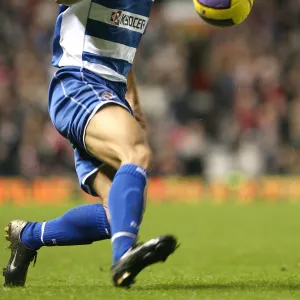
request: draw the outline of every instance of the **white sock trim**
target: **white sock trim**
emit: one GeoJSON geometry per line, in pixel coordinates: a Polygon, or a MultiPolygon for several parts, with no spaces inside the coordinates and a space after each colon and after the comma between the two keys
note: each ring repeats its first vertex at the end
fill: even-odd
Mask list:
{"type": "Polygon", "coordinates": [[[46,224],[46,222],[43,222],[41,230],[41,240],[44,245],[45,245],[43,238],[46,224]]]}
{"type": "Polygon", "coordinates": [[[114,234],[111,239],[111,243],[113,243],[115,240],[116,239],[123,236],[129,237],[133,239],[136,239],[137,237],[138,236],[129,232],[119,232],[115,234],[114,234]]]}

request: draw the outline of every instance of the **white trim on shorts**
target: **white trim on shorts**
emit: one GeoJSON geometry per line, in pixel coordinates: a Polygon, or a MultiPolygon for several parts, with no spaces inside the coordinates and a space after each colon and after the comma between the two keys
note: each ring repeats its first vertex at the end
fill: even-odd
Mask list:
{"type": "Polygon", "coordinates": [[[93,195],[93,192],[92,194],[90,186],[86,184],[87,179],[95,173],[105,165],[104,161],[99,167],[95,168],[84,177],[81,182],[81,185],[85,186],[87,190],[90,195],[93,195]]]}

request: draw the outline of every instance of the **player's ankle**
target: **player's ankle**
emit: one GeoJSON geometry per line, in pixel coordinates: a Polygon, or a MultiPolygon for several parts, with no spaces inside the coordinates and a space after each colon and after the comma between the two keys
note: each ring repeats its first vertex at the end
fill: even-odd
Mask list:
{"type": "Polygon", "coordinates": [[[41,231],[42,225],[41,223],[33,222],[29,222],[24,228],[21,234],[20,238],[22,243],[29,249],[35,250],[39,250],[43,245],[43,244],[41,240],[41,231]]]}
{"type": "Polygon", "coordinates": [[[135,242],[136,241],[136,237],[134,238],[126,236],[122,236],[115,240],[114,243],[115,251],[113,251],[113,265],[120,260],[123,255],[130,249],[135,242]]]}

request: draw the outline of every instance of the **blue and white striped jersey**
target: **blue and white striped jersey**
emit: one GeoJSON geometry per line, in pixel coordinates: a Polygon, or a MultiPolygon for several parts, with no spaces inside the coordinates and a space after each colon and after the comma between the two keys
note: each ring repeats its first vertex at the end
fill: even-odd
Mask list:
{"type": "Polygon", "coordinates": [[[53,45],[53,53],[52,64],[57,67],[70,66],[76,66],[87,69],[110,81],[126,82],[126,76],[132,65],[138,45],[146,28],[152,4],[152,0],[82,0],[82,1],[69,7],[64,5],[59,5],[59,15],[56,22],[53,45]]]}

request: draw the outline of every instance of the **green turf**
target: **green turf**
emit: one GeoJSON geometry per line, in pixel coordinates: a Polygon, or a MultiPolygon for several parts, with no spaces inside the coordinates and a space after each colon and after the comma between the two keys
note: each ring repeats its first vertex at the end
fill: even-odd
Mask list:
{"type": "MultiPolygon", "coordinates": [[[[40,251],[36,267],[30,267],[27,286],[23,289],[8,289],[0,288],[0,300],[24,299],[37,300],[56,299],[60,300],[75,299],[158,299],[239,299],[265,299],[300,299],[300,206],[284,204],[257,204],[246,206],[229,204],[217,206],[205,204],[199,205],[166,205],[148,206],[140,238],[145,239],[164,233],[174,233],[180,238],[181,246],[175,254],[165,263],[150,268],[141,273],[136,284],[129,290],[122,290],[113,288],[110,281],[109,267],[111,258],[109,241],[96,243],[90,246],[51,248],[45,248],[40,251]]],[[[67,209],[66,207],[54,208],[30,208],[0,207],[0,226],[4,227],[11,218],[20,218],[42,220],[57,216],[67,209]]],[[[4,251],[5,243],[1,241],[0,262],[4,267],[8,258],[8,251],[4,251]]]]}

